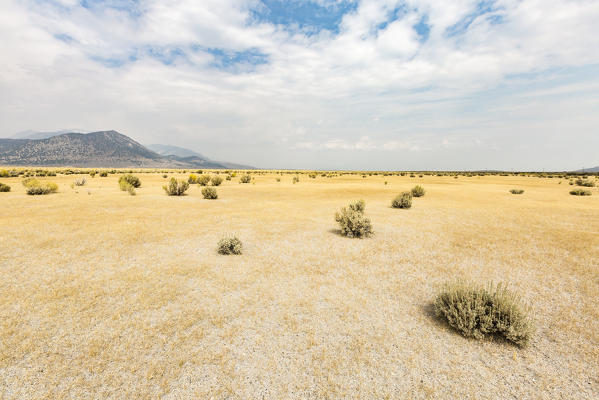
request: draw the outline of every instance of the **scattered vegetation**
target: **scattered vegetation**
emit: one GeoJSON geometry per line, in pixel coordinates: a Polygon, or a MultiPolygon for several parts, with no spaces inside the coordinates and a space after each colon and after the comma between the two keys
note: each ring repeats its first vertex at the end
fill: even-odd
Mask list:
{"type": "Polygon", "coordinates": [[[182,196],[189,187],[189,183],[184,180],[177,180],[176,178],[172,177],[167,185],[163,186],[163,188],[167,194],[167,195],[172,196],[182,196]]]}
{"type": "Polygon", "coordinates": [[[516,294],[508,290],[506,286],[501,284],[496,285],[490,284],[486,287],[461,281],[456,281],[445,285],[434,301],[434,309],[437,316],[446,320],[450,326],[466,337],[481,339],[489,335],[498,335],[522,348],[527,344],[533,332],[532,324],[520,303],[519,298],[516,294]]]}
{"type": "Polygon", "coordinates": [[[10,192],[11,188],[10,186],[3,183],[0,183],[0,192],[10,192]]]}
{"type": "Polygon", "coordinates": [[[364,213],[365,209],[365,203],[362,199],[351,204],[347,207],[343,207],[340,212],[335,213],[335,219],[339,224],[343,235],[353,238],[361,238],[370,236],[373,232],[370,219],[365,217],[364,213]]]}
{"type": "Polygon", "coordinates": [[[242,243],[237,237],[234,236],[230,237],[226,237],[222,239],[218,242],[218,253],[224,255],[230,255],[232,254],[237,255],[242,254],[242,243]]]}
{"type": "Polygon", "coordinates": [[[217,199],[218,197],[216,189],[212,187],[204,187],[201,192],[203,196],[204,199],[217,199]]]}
{"type": "Polygon", "coordinates": [[[591,196],[591,191],[582,189],[574,189],[574,190],[569,191],[570,195],[581,196],[591,196]]]}
{"type": "Polygon", "coordinates": [[[524,190],[522,189],[512,189],[511,188],[510,193],[515,194],[523,194],[524,192],[524,190]]]}
{"type": "Polygon", "coordinates": [[[27,178],[22,182],[26,189],[26,193],[29,195],[44,195],[57,192],[58,187],[55,183],[49,182],[40,182],[36,179],[32,178],[27,178]]]}
{"type": "Polygon", "coordinates": [[[588,187],[595,187],[595,182],[587,180],[581,179],[577,179],[575,182],[577,186],[588,187]]]}
{"type": "Polygon", "coordinates": [[[423,187],[419,185],[417,185],[411,189],[411,193],[413,197],[421,197],[425,195],[425,191],[423,187]]]}
{"type": "Polygon", "coordinates": [[[412,194],[413,193],[405,191],[407,192],[403,192],[394,198],[392,202],[392,207],[395,208],[407,209],[411,208],[412,204],[412,194]]]}

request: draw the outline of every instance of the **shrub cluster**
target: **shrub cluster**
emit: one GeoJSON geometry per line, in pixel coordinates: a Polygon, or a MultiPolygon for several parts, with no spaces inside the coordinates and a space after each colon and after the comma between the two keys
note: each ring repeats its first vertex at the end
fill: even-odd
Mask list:
{"type": "Polygon", "coordinates": [[[49,182],[40,182],[36,179],[32,178],[27,178],[22,182],[26,189],[26,193],[29,195],[44,195],[57,192],[58,187],[55,183],[49,182]]]}
{"type": "Polygon", "coordinates": [[[524,190],[522,189],[512,189],[511,188],[510,193],[515,194],[523,194],[524,192],[524,190]]]}
{"type": "Polygon", "coordinates": [[[420,197],[424,196],[425,192],[424,188],[422,186],[418,185],[411,189],[411,193],[413,197],[420,197]]]}
{"type": "Polygon", "coordinates": [[[10,186],[3,183],[0,183],[0,192],[10,192],[11,188],[10,186]]]}
{"type": "Polygon", "coordinates": [[[591,196],[591,191],[582,189],[574,189],[574,190],[569,191],[570,195],[583,196],[591,196]]]}
{"type": "Polygon", "coordinates": [[[189,183],[184,180],[178,180],[173,177],[166,186],[162,187],[169,196],[182,196],[189,187],[189,183]]]}
{"type": "Polygon", "coordinates": [[[521,347],[527,344],[533,332],[532,324],[520,304],[519,297],[514,293],[508,290],[506,286],[499,284],[495,286],[491,284],[486,288],[478,285],[461,281],[447,283],[435,299],[433,304],[436,315],[446,320],[448,324],[466,337],[481,339],[488,335],[498,335],[521,347]]]}
{"type": "Polygon", "coordinates": [[[335,213],[335,219],[339,224],[343,235],[350,237],[361,238],[370,236],[373,232],[371,223],[369,218],[366,218],[364,214],[365,208],[365,203],[362,199],[351,204],[347,207],[343,207],[340,212],[335,213]]]}
{"type": "Polygon", "coordinates": [[[394,208],[398,208],[407,209],[411,208],[412,202],[412,193],[410,192],[402,192],[402,193],[395,197],[392,202],[392,207],[394,208]]]}
{"type": "Polygon", "coordinates": [[[242,253],[242,243],[237,237],[233,236],[234,237],[226,237],[222,239],[218,242],[218,248],[217,250],[219,254],[228,255],[233,254],[238,255],[242,253]]]}
{"type": "Polygon", "coordinates": [[[588,187],[594,187],[595,185],[596,184],[592,181],[580,179],[577,179],[575,182],[577,186],[588,187]]]}
{"type": "Polygon", "coordinates": [[[201,192],[203,196],[204,199],[217,199],[218,197],[216,189],[215,189],[212,187],[204,187],[201,192]]]}

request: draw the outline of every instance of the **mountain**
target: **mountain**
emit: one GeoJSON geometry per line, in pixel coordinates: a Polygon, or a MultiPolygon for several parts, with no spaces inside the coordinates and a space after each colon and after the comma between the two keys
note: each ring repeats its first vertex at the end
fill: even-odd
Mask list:
{"type": "Polygon", "coordinates": [[[599,166],[598,166],[591,168],[587,168],[575,171],[573,172],[578,173],[599,173],[599,166]]]}
{"type": "Polygon", "coordinates": [[[159,154],[164,156],[173,155],[179,157],[197,157],[205,160],[209,160],[208,158],[194,151],[184,148],[176,146],[159,144],[151,144],[146,146],[147,148],[159,154]]]}
{"type": "Polygon", "coordinates": [[[33,165],[87,167],[112,167],[116,168],[131,167],[168,168],[202,168],[217,169],[230,167],[222,163],[211,161],[200,156],[181,157],[174,155],[160,155],[128,137],[116,131],[101,131],[86,134],[78,133],[65,133],[42,139],[0,139],[0,165],[33,165]]]}

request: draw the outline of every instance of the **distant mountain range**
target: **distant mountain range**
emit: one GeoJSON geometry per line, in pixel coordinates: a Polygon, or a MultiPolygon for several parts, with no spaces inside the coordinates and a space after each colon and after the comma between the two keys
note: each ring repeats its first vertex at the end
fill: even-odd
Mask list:
{"type": "Polygon", "coordinates": [[[582,173],[598,173],[599,171],[599,166],[598,166],[591,168],[587,168],[575,171],[573,172],[582,173]]]}
{"type": "Polygon", "coordinates": [[[105,131],[93,132],[85,134],[81,133],[59,131],[55,132],[37,132],[27,131],[14,135],[21,138],[0,139],[0,165],[62,166],[85,167],[108,167],[121,168],[125,167],[172,168],[249,169],[254,167],[226,162],[213,161],[195,152],[180,147],[164,145],[153,145],[149,148],[116,131],[105,131]]]}

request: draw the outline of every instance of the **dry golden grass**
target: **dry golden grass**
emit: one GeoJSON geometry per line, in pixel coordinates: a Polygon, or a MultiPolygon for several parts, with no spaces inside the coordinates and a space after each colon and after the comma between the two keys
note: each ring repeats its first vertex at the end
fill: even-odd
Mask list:
{"type": "MultiPolygon", "coordinates": [[[[234,399],[339,398],[587,399],[599,398],[599,192],[584,198],[569,195],[567,181],[522,177],[450,177],[348,176],[310,179],[305,175],[294,185],[291,175],[255,175],[255,184],[238,184],[239,176],[220,185],[218,200],[204,200],[196,184],[182,197],[167,197],[162,188],[166,181],[158,174],[137,174],[143,182],[135,197],[119,190],[118,175],[87,177],[87,185],[71,189],[72,175],[38,179],[59,183],[59,193],[43,196],[27,196],[18,178],[2,178],[14,190],[0,195],[0,399],[149,399],[230,398],[234,399]],[[506,283],[533,307],[536,332],[527,348],[521,350],[501,342],[467,340],[433,317],[430,304],[442,283],[455,278],[506,283]],[[367,239],[348,239],[337,234],[334,214],[339,208],[360,197],[366,201],[366,213],[373,223],[374,235],[367,239]],[[390,208],[392,197],[418,184],[426,188],[426,196],[415,199],[410,211],[390,208]],[[241,238],[245,250],[238,256],[220,256],[215,249],[218,241],[229,234],[241,238]],[[526,192],[514,197],[508,190],[517,186],[526,192]]],[[[188,174],[173,174],[187,180],[188,174]]]]}

